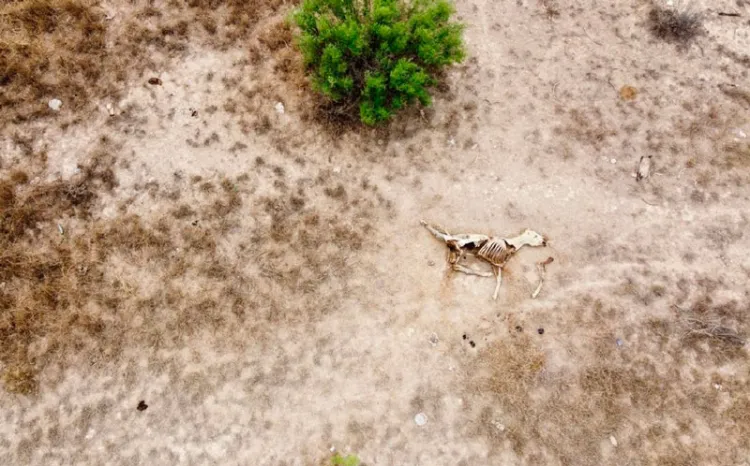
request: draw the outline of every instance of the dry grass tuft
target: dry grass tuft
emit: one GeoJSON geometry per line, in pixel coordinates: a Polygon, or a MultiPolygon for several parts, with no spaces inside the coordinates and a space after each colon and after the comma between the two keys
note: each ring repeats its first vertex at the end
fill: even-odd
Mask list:
{"type": "Polygon", "coordinates": [[[680,46],[685,47],[703,31],[701,18],[698,14],[688,11],[681,11],[671,8],[664,8],[660,6],[654,5],[649,12],[647,24],[649,30],[655,37],[680,46]]]}

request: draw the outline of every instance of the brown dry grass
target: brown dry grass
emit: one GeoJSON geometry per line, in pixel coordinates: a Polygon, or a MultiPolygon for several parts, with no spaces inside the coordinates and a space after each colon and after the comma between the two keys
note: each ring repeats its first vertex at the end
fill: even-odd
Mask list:
{"type": "Polygon", "coordinates": [[[37,389],[36,373],[51,363],[84,358],[89,365],[116,359],[126,347],[161,348],[179,344],[189,337],[207,332],[224,334],[222,344],[239,344],[251,335],[259,337],[273,329],[268,323],[300,324],[312,321],[336,308],[346,292],[353,256],[366,246],[364,237],[373,231],[366,218],[383,206],[376,192],[334,183],[327,171],[312,179],[300,179],[295,190],[282,181],[287,176],[280,166],[260,165],[258,176],[277,178],[274,189],[264,197],[252,196],[248,208],[264,213],[247,232],[250,241],[234,245],[231,257],[218,245],[235,240],[234,234],[242,228],[248,191],[243,187],[248,177],[197,182],[186,185],[195,202],[173,206],[169,197],[154,196],[152,200],[173,215],[145,219],[121,207],[122,216],[106,220],[96,217],[104,202],[113,202],[110,194],[117,186],[111,145],[105,139],[72,179],[42,182],[21,171],[11,171],[0,182],[0,360],[5,388],[18,393],[31,393],[37,389]],[[243,333],[219,330],[244,328],[243,333]]]}
{"type": "MultiPolygon", "coordinates": [[[[704,296],[673,318],[651,318],[632,328],[631,332],[640,336],[637,344],[620,347],[614,344],[614,337],[602,339],[592,335],[610,335],[620,320],[615,310],[609,311],[596,302],[589,303],[590,309],[564,311],[585,317],[587,339],[574,342],[578,349],[570,354],[572,365],[559,369],[546,363],[549,356],[532,337],[514,332],[481,351],[473,371],[473,392],[487,400],[480,416],[478,433],[489,440],[499,450],[510,448],[528,463],[596,465],[610,462],[601,445],[609,445],[610,434],[618,440],[617,459],[642,464],[726,464],[734,455],[730,445],[741,445],[750,429],[749,398],[750,381],[745,368],[749,358],[745,347],[746,309],[736,303],[715,304],[704,296]],[[714,433],[704,444],[683,444],[681,436],[697,438],[703,434],[705,428],[714,433]],[[739,363],[740,373],[733,376],[720,375],[719,368],[732,363],[739,363]]],[[[574,333],[580,323],[572,322],[566,329],[574,333]]]]}
{"type": "Polygon", "coordinates": [[[88,0],[28,0],[22,1],[4,2],[0,7],[0,103],[0,129],[9,121],[19,122],[48,112],[47,101],[53,98],[61,98],[66,109],[77,109],[89,103],[93,89],[100,90],[103,80],[103,71],[107,67],[112,80],[121,80],[125,77],[123,69],[114,63],[112,58],[106,53],[104,15],[96,6],[96,2],[88,0]]]}
{"type": "MultiPolygon", "coordinates": [[[[156,49],[168,57],[187,51],[189,41],[224,49],[240,40],[248,42],[258,22],[284,7],[284,0],[264,0],[250,4],[240,0],[191,0],[185,3],[171,2],[135,1],[118,5],[118,14],[125,18],[122,24],[107,19],[107,12],[94,0],[17,0],[1,3],[0,8],[0,128],[53,114],[47,106],[49,99],[58,98],[64,103],[60,114],[67,115],[90,106],[100,99],[115,97],[127,79],[157,65],[156,49]]],[[[268,36],[268,46],[276,47],[289,37],[282,24],[273,37],[268,36]]]]}

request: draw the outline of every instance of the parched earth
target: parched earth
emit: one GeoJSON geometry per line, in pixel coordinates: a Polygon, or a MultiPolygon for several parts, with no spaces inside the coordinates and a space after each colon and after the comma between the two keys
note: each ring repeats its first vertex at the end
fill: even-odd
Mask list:
{"type": "Polygon", "coordinates": [[[742,1],[694,2],[702,27],[695,40],[681,44],[653,35],[649,18],[654,5],[644,1],[593,4],[579,1],[456,2],[470,58],[449,72],[431,107],[406,113],[384,129],[362,129],[323,119],[306,82],[284,17],[294,5],[286,2],[187,1],[119,2],[40,0],[0,5],[0,65],[6,75],[1,95],[0,238],[0,454],[7,464],[201,464],[328,465],[333,452],[357,455],[365,465],[750,465],[750,379],[748,359],[750,172],[750,4],[742,1]],[[420,226],[420,218],[456,232],[510,236],[530,227],[549,238],[546,248],[524,248],[508,263],[498,301],[491,300],[495,280],[448,272],[445,247],[420,226]],[[651,176],[638,182],[634,175],[641,156],[652,156],[651,176]],[[543,288],[537,298],[538,263],[550,257],[543,288]],[[46,106],[53,97],[63,101],[58,113],[46,106]]]}

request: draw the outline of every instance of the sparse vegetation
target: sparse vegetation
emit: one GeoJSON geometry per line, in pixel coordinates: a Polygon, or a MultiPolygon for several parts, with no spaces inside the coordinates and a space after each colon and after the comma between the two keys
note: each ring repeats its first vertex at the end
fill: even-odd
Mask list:
{"type": "Polygon", "coordinates": [[[702,22],[699,14],[686,10],[680,10],[673,8],[666,8],[655,4],[651,9],[648,16],[648,27],[650,32],[657,38],[685,47],[702,32],[702,22]]]}
{"type": "Polygon", "coordinates": [[[416,101],[425,106],[431,103],[430,88],[436,84],[438,75],[445,67],[463,60],[462,25],[452,22],[453,7],[445,0],[417,0],[406,2],[395,0],[376,0],[370,3],[353,0],[305,0],[295,14],[294,19],[301,32],[298,38],[298,43],[315,89],[337,104],[338,110],[345,113],[358,108],[360,120],[369,126],[388,120],[397,112],[416,101]]]}
{"type": "Polygon", "coordinates": [[[345,457],[337,453],[331,458],[331,466],[360,466],[360,459],[355,455],[348,455],[345,457]]]}

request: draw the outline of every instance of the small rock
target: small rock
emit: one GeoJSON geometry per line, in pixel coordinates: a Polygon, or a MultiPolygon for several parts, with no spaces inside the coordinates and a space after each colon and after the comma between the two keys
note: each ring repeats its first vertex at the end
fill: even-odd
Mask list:
{"type": "Polygon", "coordinates": [[[157,77],[153,77],[149,79],[148,82],[151,85],[163,85],[162,80],[157,77]]]}
{"type": "Polygon", "coordinates": [[[541,335],[543,335],[545,331],[544,328],[539,328],[538,330],[538,334],[541,335]]]}
{"type": "Polygon", "coordinates": [[[611,159],[610,160],[611,164],[616,164],[617,162],[618,161],[614,158],[613,158],[611,159]]]}
{"type": "Polygon", "coordinates": [[[428,261],[428,266],[432,267],[436,265],[435,261],[431,260],[428,261]]]}
{"type": "Polygon", "coordinates": [[[424,426],[427,422],[427,418],[425,414],[423,413],[417,413],[419,414],[415,415],[414,420],[418,427],[419,426],[424,426]]]}
{"type": "Polygon", "coordinates": [[[503,433],[506,428],[505,425],[501,423],[498,421],[493,421],[492,423],[495,428],[499,431],[503,433]]]}
{"type": "Polygon", "coordinates": [[[277,113],[282,114],[286,113],[285,112],[285,108],[282,102],[277,102],[274,107],[277,113]]]}
{"type": "Polygon", "coordinates": [[[137,408],[137,410],[140,411],[145,411],[148,407],[148,406],[143,399],[138,403],[137,408]]]}
{"type": "Polygon", "coordinates": [[[620,338],[617,338],[615,341],[615,342],[618,347],[622,347],[624,343],[623,342],[620,338]]]}
{"type": "Polygon", "coordinates": [[[432,345],[432,346],[436,346],[438,344],[439,340],[438,336],[436,333],[432,333],[429,339],[429,340],[432,345]]]}
{"type": "MultiPolygon", "coordinates": [[[[341,167],[339,166],[337,166],[333,168],[333,172],[337,174],[341,173],[341,167]]],[[[281,113],[283,113],[282,111],[281,113]]]]}
{"type": "Polygon", "coordinates": [[[115,114],[114,108],[112,104],[111,103],[107,103],[106,106],[107,111],[109,115],[110,116],[114,116],[115,114]]]}
{"type": "Polygon", "coordinates": [[[611,443],[614,447],[617,447],[618,445],[618,443],[615,437],[614,436],[610,436],[609,439],[611,443]]]}
{"type": "Polygon", "coordinates": [[[62,101],[58,99],[54,98],[56,99],[51,99],[48,104],[49,108],[54,111],[59,111],[62,105],[62,101]]]}

